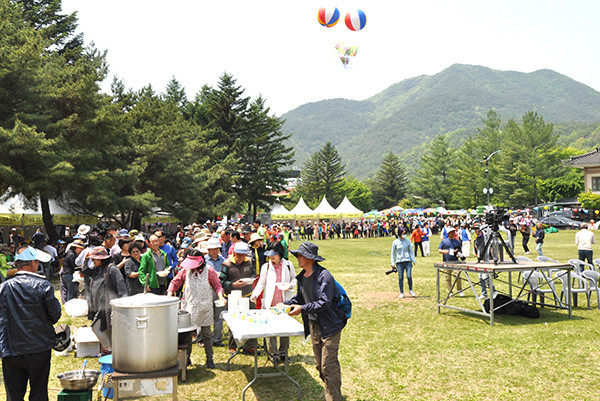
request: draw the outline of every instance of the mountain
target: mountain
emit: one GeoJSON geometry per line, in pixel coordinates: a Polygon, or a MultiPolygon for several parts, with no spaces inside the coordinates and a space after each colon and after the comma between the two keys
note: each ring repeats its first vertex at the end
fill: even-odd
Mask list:
{"type": "Polygon", "coordinates": [[[455,64],[435,75],[424,75],[404,80],[363,101],[333,99],[305,104],[280,116],[286,121],[283,127],[284,132],[293,134],[290,140],[296,151],[296,162],[301,166],[308,157],[329,140],[333,143],[348,166],[349,172],[359,178],[368,178],[379,167],[384,155],[391,150],[402,157],[407,164],[419,157],[427,143],[438,134],[452,133],[452,138],[459,141],[482,126],[481,120],[491,108],[499,113],[504,123],[511,118],[518,119],[528,111],[536,111],[547,121],[563,128],[557,129],[564,141],[575,141],[581,146],[590,142],[581,138],[594,133],[594,139],[599,139],[598,128],[600,120],[600,93],[589,87],[555,71],[544,69],[529,73],[495,70],[481,66],[455,64]]]}

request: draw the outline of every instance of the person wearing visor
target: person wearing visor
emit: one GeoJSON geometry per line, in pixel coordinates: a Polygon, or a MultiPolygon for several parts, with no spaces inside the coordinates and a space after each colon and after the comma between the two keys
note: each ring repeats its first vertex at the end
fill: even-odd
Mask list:
{"type": "MultiPolygon", "coordinates": [[[[219,278],[215,270],[211,266],[207,266],[201,251],[197,249],[193,249],[184,260],[181,264],[181,270],[171,282],[167,290],[167,295],[172,296],[185,284],[183,293],[182,302],[183,309],[187,310],[190,314],[192,324],[200,328],[200,333],[202,337],[206,355],[206,369],[215,369],[213,357],[213,347],[211,327],[213,323],[213,290],[217,295],[220,300],[224,302],[223,290],[219,278]]],[[[188,358],[191,356],[192,346],[191,341],[188,345],[188,358]]]]}
{"type": "Polygon", "coordinates": [[[61,318],[61,304],[54,294],[54,289],[44,276],[36,273],[40,262],[47,264],[50,260],[50,254],[28,246],[22,246],[17,249],[17,254],[14,262],[17,272],[13,278],[3,283],[0,287],[0,354],[2,361],[3,381],[8,400],[23,400],[27,389],[27,382],[29,381],[30,392],[29,401],[48,401],[48,380],[51,363],[51,350],[56,344],[56,337],[53,325],[61,318]]]}
{"type": "MultiPolygon", "coordinates": [[[[264,292],[262,300],[262,309],[266,309],[289,300],[293,297],[297,283],[295,270],[293,264],[284,258],[285,249],[280,242],[271,242],[263,255],[269,257],[269,261],[264,264],[260,270],[260,276],[250,298],[251,302],[256,302],[257,298],[264,292]]],[[[275,361],[281,360],[287,356],[287,351],[289,347],[289,337],[280,337],[279,349],[277,346],[277,337],[269,337],[269,349],[275,361]]]]}

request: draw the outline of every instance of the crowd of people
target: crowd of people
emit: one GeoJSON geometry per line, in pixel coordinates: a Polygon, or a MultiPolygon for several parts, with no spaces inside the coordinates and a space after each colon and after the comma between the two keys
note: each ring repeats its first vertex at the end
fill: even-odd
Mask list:
{"type": "MultiPolygon", "coordinates": [[[[19,291],[30,293],[44,310],[35,326],[45,334],[61,316],[61,306],[75,298],[87,299],[90,326],[100,341],[103,355],[111,353],[112,329],[110,300],[136,295],[146,291],[160,295],[179,296],[182,300],[181,307],[189,312],[193,324],[197,329],[194,340],[190,337],[188,345],[188,364],[191,364],[192,343],[199,343],[205,348],[206,369],[215,369],[213,347],[224,347],[222,311],[226,309],[226,297],[233,290],[240,290],[243,297],[249,298],[251,308],[267,308],[285,303],[291,306],[290,315],[302,314],[307,335],[312,336],[317,368],[326,385],[326,399],[341,400],[341,373],[337,357],[341,332],[347,320],[333,300],[340,295],[330,273],[317,263],[325,260],[318,255],[318,247],[310,242],[301,243],[297,251],[289,250],[294,235],[287,225],[225,225],[208,222],[178,228],[172,235],[160,229],[147,233],[112,226],[102,231],[86,225],[79,226],[72,236],[64,237],[56,244],[51,244],[39,229],[28,245],[22,236],[11,236],[11,242],[2,248],[1,260],[3,285],[0,289],[0,297],[18,297],[9,290],[26,279],[27,288],[19,291]],[[60,303],[54,296],[54,291],[48,279],[54,275],[60,278],[60,303]],[[297,257],[301,271],[299,276],[288,259],[290,253],[297,257]],[[45,284],[39,288],[36,280],[42,280],[45,284]]],[[[41,353],[31,360],[24,347],[14,346],[16,339],[0,336],[0,352],[7,367],[14,355],[23,369],[14,387],[6,390],[15,395],[25,392],[27,380],[43,389],[47,388],[52,343],[43,341],[41,353]]],[[[269,338],[269,352],[275,365],[287,357],[289,338],[269,338]]],[[[0,305],[0,329],[6,328],[12,318],[18,322],[21,312],[8,299],[4,311],[0,305]]],[[[257,341],[248,341],[239,349],[230,333],[227,343],[230,353],[255,354],[257,341]]],[[[6,383],[8,378],[16,377],[3,368],[6,383]]]]}

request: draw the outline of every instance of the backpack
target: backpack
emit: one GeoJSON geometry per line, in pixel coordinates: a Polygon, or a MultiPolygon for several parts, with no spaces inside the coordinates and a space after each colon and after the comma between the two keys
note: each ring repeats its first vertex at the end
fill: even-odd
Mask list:
{"type": "Polygon", "coordinates": [[[350,319],[352,315],[352,304],[345,290],[338,281],[334,279],[335,284],[337,290],[340,295],[340,299],[337,303],[338,308],[344,313],[346,319],[350,319]]]}

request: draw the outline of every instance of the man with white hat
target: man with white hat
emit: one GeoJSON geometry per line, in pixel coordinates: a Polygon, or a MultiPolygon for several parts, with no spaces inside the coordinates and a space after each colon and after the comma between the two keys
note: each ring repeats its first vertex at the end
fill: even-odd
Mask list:
{"type": "Polygon", "coordinates": [[[36,274],[40,262],[47,264],[50,260],[50,254],[28,246],[22,246],[18,249],[14,264],[18,271],[12,279],[5,282],[0,286],[0,334],[0,354],[2,361],[3,380],[8,400],[23,400],[26,392],[28,380],[30,389],[30,400],[48,401],[48,380],[51,362],[51,350],[56,344],[56,337],[53,325],[61,318],[61,305],[54,295],[54,289],[44,276],[36,274]]]}
{"type": "MultiPolygon", "coordinates": [[[[226,261],[220,253],[221,245],[217,238],[210,238],[206,243],[206,247],[208,253],[205,258],[206,264],[211,267],[219,274],[222,272],[222,263],[226,261]]],[[[213,340],[213,346],[221,347],[225,345],[221,342],[222,336],[223,319],[221,317],[221,312],[225,311],[225,306],[221,307],[214,306],[213,302],[214,310],[213,308],[214,313],[213,320],[214,320],[213,335],[212,342],[213,340]]],[[[213,300],[219,299],[215,292],[213,295],[213,300]]]]}

